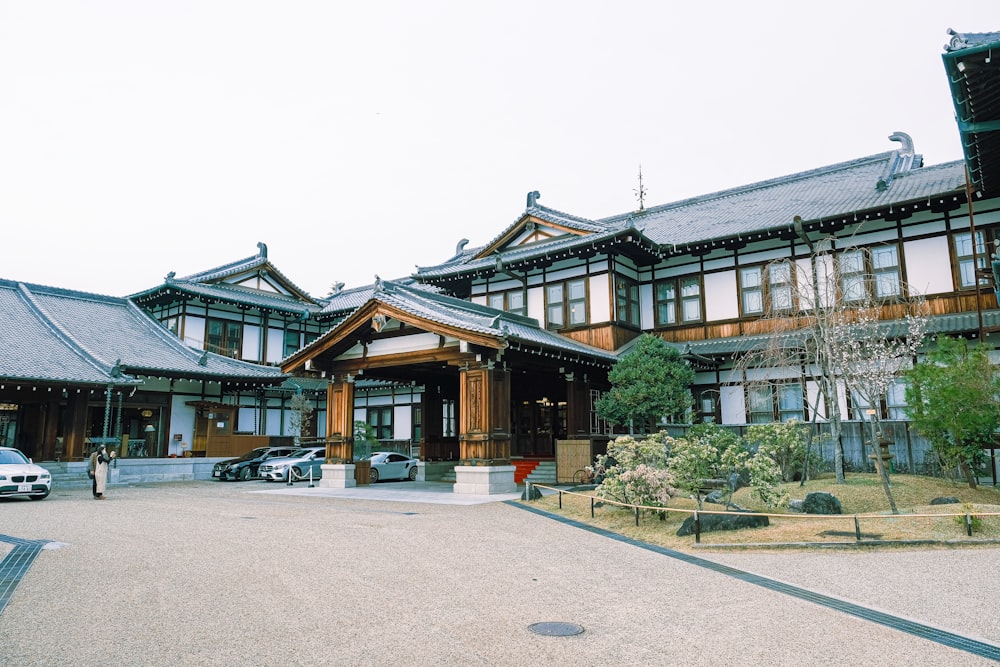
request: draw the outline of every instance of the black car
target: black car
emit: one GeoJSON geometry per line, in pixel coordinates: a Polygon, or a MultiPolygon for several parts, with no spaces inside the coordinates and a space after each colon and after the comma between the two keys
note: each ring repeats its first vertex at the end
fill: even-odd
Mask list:
{"type": "Polygon", "coordinates": [[[278,446],[276,447],[258,447],[239,457],[218,462],[214,465],[212,476],[222,481],[231,480],[247,481],[253,479],[257,476],[258,468],[263,461],[273,458],[286,456],[299,449],[293,446],[278,446]]]}

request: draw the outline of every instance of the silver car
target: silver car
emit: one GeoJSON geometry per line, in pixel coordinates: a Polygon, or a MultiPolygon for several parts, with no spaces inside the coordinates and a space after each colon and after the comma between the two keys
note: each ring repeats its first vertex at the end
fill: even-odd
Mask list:
{"type": "Polygon", "coordinates": [[[380,480],[416,480],[418,476],[418,459],[394,452],[373,452],[366,460],[370,461],[371,466],[370,475],[370,482],[374,484],[380,480]]]}
{"type": "Polygon", "coordinates": [[[40,500],[45,498],[51,493],[51,475],[49,471],[35,464],[20,451],[14,448],[0,447],[0,496],[24,495],[33,500],[40,500]]]}
{"type": "Polygon", "coordinates": [[[258,478],[270,481],[288,481],[290,472],[292,475],[292,481],[301,481],[312,478],[319,479],[322,473],[320,466],[325,463],[326,446],[314,446],[299,449],[288,456],[265,460],[258,469],[258,478]]]}

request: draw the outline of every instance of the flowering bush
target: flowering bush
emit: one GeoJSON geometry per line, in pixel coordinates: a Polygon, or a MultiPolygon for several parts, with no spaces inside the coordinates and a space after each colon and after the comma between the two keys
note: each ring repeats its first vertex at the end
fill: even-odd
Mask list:
{"type": "Polygon", "coordinates": [[[623,436],[609,442],[607,455],[598,456],[597,466],[604,468],[605,477],[597,490],[597,496],[627,504],[635,504],[663,508],[675,493],[672,475],[667,468],[668,452],[674,440],[663,432],[639,440],[629,436],[623,436]]]}

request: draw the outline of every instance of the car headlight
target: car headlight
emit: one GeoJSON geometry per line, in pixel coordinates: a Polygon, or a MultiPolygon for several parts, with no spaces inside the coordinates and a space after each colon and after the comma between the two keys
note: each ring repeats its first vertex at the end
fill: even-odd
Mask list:
{"type": "Polygon", "coordinates": [[[7,479],[7,475],[1,474],[0,475],[0,480],[2,480],[6,481],[7,479]]]}
{"type": "Polygon", "coordinates": [[[48,472],[40,474],[39,478],[42,479],[49,479],[50,477],[50,473],[46,473],[48,472]]]}
{"type": "Polygon", "coordinates": [[[279,472],[284,470],[288,465],[287,463],[285,464],[281,464],[275,465],[273,466],[273,470],[279,472]]]}

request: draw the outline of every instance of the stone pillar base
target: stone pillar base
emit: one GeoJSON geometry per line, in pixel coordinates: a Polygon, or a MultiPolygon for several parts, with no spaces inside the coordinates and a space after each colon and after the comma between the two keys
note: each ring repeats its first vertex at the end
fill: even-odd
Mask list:
{"type": "Polygon", "coordinates": [[[514,478],[516,467],[512,465],[505,465],[501,466],[454,466],[456,481],[453,487],[454,494],[488,495],[514,493],[518,490],[514,478]]]}
{"type": "Polygon", "coordinates": [[[317,485],[322,488],[352,488],[356,486],[355,475],[355,466],[352,462],[351,464],[321,464],[322,475],[317,485]]]}

